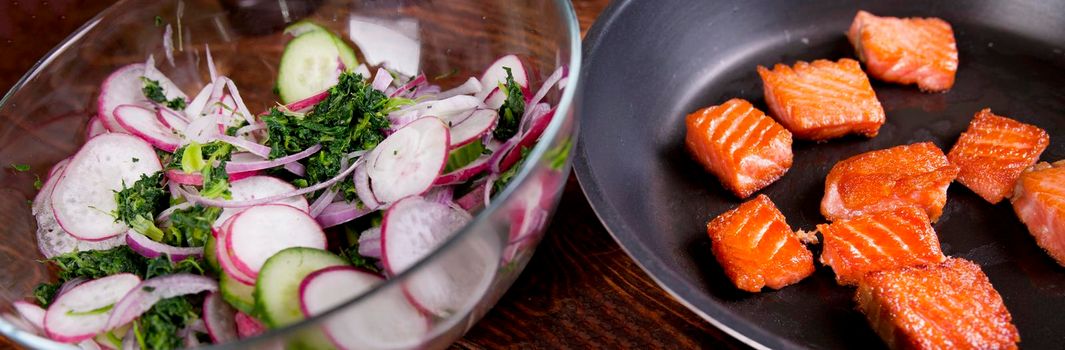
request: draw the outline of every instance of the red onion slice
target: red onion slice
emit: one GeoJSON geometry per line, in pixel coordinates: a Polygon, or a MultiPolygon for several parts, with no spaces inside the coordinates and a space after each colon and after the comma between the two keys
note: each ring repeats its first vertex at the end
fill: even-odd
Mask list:
{"type": "Polygon", "coordinates": [[[383,68],[379,68],[377,71],[371,86],[376,90],[384,92],[391,84],[394,79],[390,73],[383,68]]]}
{"type": "Polygon", "coordinates": [[[328,189],[311,204],[308,212],[312,217],[316,217],[323,212],[323,211],[328,205],[332,203],[337,194],[336,190],[332,188],[328,189]]]}
{"type": "Polygon", "coordinates": [[[480,92],[483,88],[478,78],[470,77],[463,84],[451,89],[439,93],[435,95],[435,98],[440,99],[444,99],[455,96],[471,94],[480,92]]]}
{"type": "Polygon", "coordinates": [[[183,202],[185,203],[180,203],[170,207],[164,210],[157,216],[156,221],[163,221],[169,218],[172,213],[178,210],[182,210],[187,209],[193,206],[193,204],[189,202],[183,202]]]}
{"type": "Polygon", "coordinates": [[[333,227],[351,221],[377,210],[366,205],[360,206],[354,203],[349,203],[341,201],[329,204],[325,208],[315,219],[323,228],[333,227]]]}
{"type": "Polygon", "coordinates": [[[377,199],[370,186],[370,181],[368,173],[367,166],[361,166],[355,171],[354,178],[354,182],[357,196],[364,205],[369,208],[375,209],[381,206],[381,204],[377,199]]]}
{"type": "Polygon", "coordinates": [[[316,105],[327,98],[329,95],[329,91],[328,89],[321,92],[311,96],[291,103],[284,106],[290,111],[299,112],[308,109],[316,105]]]}
{"type": "Polygon", "coordinates": [[[218,291],[217,281],[208,277],[184,273],[179,273],[145,280],[135,287],[119,301],[113,307],[105,329],[110,330],[130,322],[148,310],[157,302],[162,299],[208,291],[218,291]]]}
{"type": "Polygon", "coordinates": [[[228,173],[243,172],[267,169],[292,163],[308,157],[319,151],[322,147],[319,143],[305,150],[298,153],[272,160],[268,160],[244,162],[237,162],[231,161],[226,163],[226,170],[228,173]]]}
{"type": "Polygon", "coordinates": [[[486,189],[483,184],[476,184],[470,192],[455,200],[455,204],[466,211],[471,212],[483,204],[484,193],[486,189]]]}
{"type": "Polygon", "coordinates": [[[219,75],[218,75],[210,49],[209,44],[205,44],[205,52],[207,64],[209,72],[212,82],[216,80],[219,75]]]}
{"type": "Polygon", "coordinates": [[[397,88],[393,93],[389,95],[390,98],[400,96],[400,97],[408,95],[412,91],[409,91],[421,85],[424,85],[427,81],[427,77],[423,74],[419,74],[419,75],[397,88]]]}
{"type": "Polygon", "coordinates": [[[190,201],[205,205],[226,208],[245,207],[268,203],[287,198],[317,191],[331,186],[337,182],[351,174],[362,161],[357,161],[335,177],[317,184],[283,194],[249,200],[240,201],[236,201],[213,199],[206,198],[183,189],[184,196],[190,201]]]}
{"type": "Polygon", "coordinates": [[[88,281],[88,279],[84,277],[78,277],[74,278],[67,281],[62,284],[56,294],[56,296],[61,295],[83,283],[88,281]]]}
{"type": "Polygon", "coordinates": [[[381,227],[373,227],[362,232],[359,237],[358,242],[359,246],[358,249],[358,253],[363,256],[377,259],[381,259],[381,227]]]}
{"type": "Polygon", "coordinates": [[[156,258],[165,254],[169,257],[171,261],[177,262],[185,259],[191,256],[199,258],[203,256],[203,247],[176,247],[157,242],[135,231],[131,230],[126,233],[126,241],[130,248],[139,254],[148,258],[156,258]]]}
{"type": "Polygon", "coordinates": [[[214,82],[205,85],[200,91],[187,105],[185,112],[187,116],[194,118],[201,116],[203,110],[214,89],[214,82]]]}
{"type": "Polygon", "coordinates": [[[267,146],[244,139],[223,134],[218,134],[217,139],[247,151],[263,158],[269,158],[271,148],[267,146]]]}
{"type": "Polygon", "coordinates": [[[255,116],[252,114],[244,103],[242,98],[235,84],[231,79],[227,79],[226,84],[231,95],[235,101],[237,105],[237,109],[245,118],[249,124],[255,124],[255,116]]]}

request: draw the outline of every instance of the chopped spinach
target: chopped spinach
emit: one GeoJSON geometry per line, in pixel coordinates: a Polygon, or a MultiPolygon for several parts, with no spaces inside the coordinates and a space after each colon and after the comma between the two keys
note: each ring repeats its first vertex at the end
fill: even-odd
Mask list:
{"type": "Polygon", "coordinates": [[[495,138],[501,140],[505,140],[510,138],[517,134],[521,119],[525,111],[525,101],[521,86],[517,84],[514,80],[511,68],[507,67],[502,67],[507,73],[506,85],[501,84],[499,88],[506,93],[506,98],[503,104],[498,110],[499,120],[496,129],[492,132],[495,138]]]}

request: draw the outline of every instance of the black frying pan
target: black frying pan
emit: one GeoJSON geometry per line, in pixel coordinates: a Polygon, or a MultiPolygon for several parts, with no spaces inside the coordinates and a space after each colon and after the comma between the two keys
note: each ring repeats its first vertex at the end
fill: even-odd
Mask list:
{"type": "MultiPolygon", "coordinates": [[[[685,114],[739,96],[767,111],[755,66],[825,58],[856,57],[844,34],[858,8],[880,15],[941,17],[953,25],[961,58],[955,88],[944,94],[925,94],[912,87],[874,82],[874,88],[887,113],[887,121],[876,138],[847,137],[822,144],[796,141],[794,165],[783,178],[762,191],[774,200],[794,228],[810,229],[824,220],[819,211],[826,173],[837,161],[862,152],[928,140],[948,151],[976,111],[984,108],[1044,128],[1052,137],[1042,160],[1065,159],[1065,1],[842,1],[709,1],[649,0],[645,1],[614,1],[587,35],[584,49],[587,65],[582,75],[583,103],[579,111],[583,124],[576,165],[577,176],[596,212],[616,239],[661,285],[704,318],[751,345],[778,348],[866,348],[883,346],[852,302],[854,289],[835,285],[831,271],[821,266],[812,277],[782,290],[751,294],[735,290],[714,260],[704,226],[709,219],[741,203],[689,157],[683,145],[685,114]]],[[[992,206],[958,183],[952,184],[943,217],[935,224],[944,252],[980,263],[1011,312],[1025,348],[1061,348],[1065,342],[1065,271],[1040,250],[1006,202],[992,206]]]]}

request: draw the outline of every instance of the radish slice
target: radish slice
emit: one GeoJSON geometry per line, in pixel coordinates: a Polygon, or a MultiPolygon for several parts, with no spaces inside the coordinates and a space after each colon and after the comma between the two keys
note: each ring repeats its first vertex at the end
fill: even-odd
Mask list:
{"type": "Polygon", "coordinates": [[[64,254],[76,251],[104,250],[113,248],[123,244],[124,239],[121,235],[101,241],[96,242],[79,240],[65,231],[59,224],[52,208],[52,193],[70,158],[68,158],[54,165],[49,176],[44,183],[40,191],[35,198],[31,210],[37,222],[36,236],[38,249],[45,258],[52,258],[64,254]]]}
{"type": "Polygon", "coordinates": [[[496,87],[500,84],[506,84],[507,73],[502,67],[511,68],[512,73],[515,83],[524,88],[528,88],[528,80],[526,71],[520,59],[514,55],[507,55],[498,59],[485,71],[480,80],[480,84],[486,89],[477,94],[478,98],[483,100],[490,91],[488,87],[496,87]]]}
{"type": "Polygon", "coordinates": [[[319,215],[315,219],[323,228],[327,228],[339,225],[354,220],[377,210],[365,204],[361,206],[354,203],[348,203],[341,201],[342,202],[331,203],[325,207],[319,215]]]}
{"type": "Polygon", "coordinates": [[[386,88],[390,86],[394,78],[383,68],[379,68],[377,71],[373,81],[372,80],[371,86],[373,89],[384,92],[386,88]]]}
{"type": "Polygon", "coordinates": [[[102,278],[84,283],[64,294],[57,297],[45,314],[44,323],[46,334],[51,338],[61,342],[74,343],[91,338],[95,335],[107,329],[107,322],[115,310],[113,306],[141,282],[140,278],[132,274],[124,273],[102,278]]]}
{"type": "Polygon", "coordinates": [[[51,196],[52,206],[57,220],[65,231],[82,240],[101,241],[123,233],[129,228],[123,223],[115,221],[110,213],[117,208],[115,192],[120,191],[124,184],[131,186],[143,175],[148,175],[160,171],[162,167],[154,149],[138,137],[116,133],[98,135],[87,142],[77,153],[59,178],[51,196]]]}
{"type": "Polygon", "coordinates": [[[215,250],[215,255],[224,273],[239,283],[249,286],[254,286],[256,281],[254,277],[247,275],[238,269],[232,259],[225,243],[228,239],[231,225],[233,221],[232,218],[225,221],[220,228],[214,231],[216,238],[215,250]]]}
{"type": "Polygon", "coordinates": [[[474,141],[490,131],[496,126],[498,119],[498,115],[495,110],[485,109],[477,109],[460,123],[452,125],[450,129],[450,147],[454,148],[462,146],[474,141]]]}
{"type": "Polygon", "coordinates": [[[367,165],[364,164],[357,167],[353,176],[356,192],[363,205],[370,209],[376,209],[382,205],[373,193],[370,187],[370,181],[367,169],[367,165]]]}
{"type": "Polygon", "coordinates": [[[172,130],[160,122],[156,113],[149,109],[139,106],[126,104],[118,106],[113,112],[117,122],[127,131],[141,138],[159,149],[172,153],[179,147],[181,140],[172,130]]]}
{"type": "Polygon", "coordinates": [[[22,318],[35,328],[34,331],[39,334],[44,331],[44,321],[46,310],[37,305],[20,300],[13,303],[13,306],[22,318]]]}
{"type": "MultiPolygon", "coordinates": [[[[354,304],[327,319],[323,325],[324,330],[332,342],[340,349],[388,349],[413,348],[418,346],[428,330],[429,321],[407,302],[401,294],[392,289],[383,291],[373,299],[354,304]]],[[[374,286],[385,281],[382,277],[347,266],[335,266],[316,271],[305,278],[300,287],[300,297],[301,309],[306,316],[311,317],[333,309],[338,306],[369,290],[374,286]]]]}
{"type": "Polygon", "coordinates": [[[69,157],[61,160],[52,166],[49,171],[47,178],[51,178],[62,171],[66,166],[69,162],[71,158],[69,157]]]}
{"type": "Polygon", "coordinates": [[[488,156],[482,156],[462,168],[461,168],[440,176],[434,181],[434,185],[451,185],[465,182],[477,175],[486,171],[490,168],[492,157],[488,156]]]}
{"type": "Polygon", "coordinates": [[[358,251],[359,254],[366,257],[370,257],[380,259],[381,257],[381,227],[373,227],[364,231],[359,235],[358,244],[359,244],[358,251]]]}
{"type": "Polygon", "coordinates": [[[445,124],[438,119],[428,117],[416,120],[386,138],[368,156],[367,172],[376,199],[384,203],[390,203],[410,195],[419,194],[427,190],[444,167],[450,142],[449,132],[445,124]]]}
{"type": "Polygon", "coordinates": [[[224,302],[218,292],[212,292],[205,297],[203,308],[203,317],[207,331],[213,343],[218,344],[233,341],[238,339],[237,327],[235,321],[236,311],[228,304],[224,302]]]}
{"type": "MultiPolygon", "coordinates": [[[[134,104],[145,105],[148,101],[144,96],[142,89],[144,84],[140,77],[145,76],[145,65],[139,63],[125,66],[118,69],[105,79],[101,87],[97,102],[98,109],[97,114],[101,121],[108,130],[115,132],[128,132],[115,119],[113,112],[120,104],[134,104]]],[[[159,83],[162,88],[167,99],[171,99],[185,96],[177,86],[169,79],[159,74],[158,79],[159,83]]]]}
{"type": "Polygon", "coordinates": [[[11,334],[7,325],[13,326],[16,330],[35,335],[42,335],[42,331],[38,331],[35,326],[25,319],[17,315],[9,313],[0,313],[0,330],[2,328],[5,334],[11,334]]]}
{"type": "Polygon", "coordinates": [[[86,135],[86,140],[91,138],[97,135],[109,132],[99,117],[93,115],[89,120],[86,126],[85,137],[86,135]]]}
{"type": "Polygon", "coordinates": [[[265,331],[265,327],[256,319],[242,312],[238,311],[235,316],[236,329],[238,337],[242,339],[259,335],[265,331]]]}
{"type": "Polygon", "coordinates": [[[156,106],[156,117],[160,123],[167,128],[174,130],[184,130],[188,127],[189,121],[182,115],[164,106],[156,106]]]}
{"type": "Polygon", "coordinates": [[[502,159],[499,168],[500,172],[507,170],[519,160],[521,156],[521,148],[533,148],[536,142],[550,123],[556,110],[552,109],[544,115],[532,121],[528,131],[525,132],[518,143],[508,151],[502,159]]]}
{"type": "MultiPolygon", "coordinates": [[[[297,189],[289,183],[274,177],[266,176],[251,176],[230,183],[230,189],[232,200],[237,201],[251,200],[269,197],[290,192],[297,189]]],[[[293,196],[270,202],[270,204],[278,204],[287,205],[305,212],[309,212],[309,205],[305,197],[301,196],[293,196]]],[[[224,208],[218,219],[214,222],[219,226],[231,217],[247,209],[248,208],[224,208]]]]}
{"type": "Polygon", "coordinates": [[[462,85],[439,93],[434,96],[438,99],[444,99],[459,95],[466,95],[480,92],[483,88],[478,78],[469,77],[462,85]]]}
{"type": "Polygon", "coordinates": [[[83,283],[88,281],[88,279],[84,277],[76,277],[65,282],[61,285],[59,289],[56,293],[56,295],[61,295],[65,293],[83,283]]]}
{"type": "Polygon", "coordinates": [[[506,99],[506,95],[498,87],[494,87],[485,99],[484,104],[488,109],[498,110],[504,104],[506,99]]]}
{"type": "Polygon", "coordinates": [[[248,276],[255,277],[267,259],[283,249],[294,247],[305,247],[326,250],[326,237],[320,226],[304,211],[285,205],[271,205],[267,204],[249,208],[233,218],[225,244],[231,255],[232,261],[236,267],[248,276]]]}
{"type": "Polygon", "coordinates": [[[114,305],[107,320],[105,330],[111,330],[130,322],[134,319],[150,309],[155,303],[163,299],[184,295],[195,294],[206,291],[218,291],[218,281],[208,277],[186,273],[179,273],[152,278],[140,283],[114,305]]]}
{"type": "Polygon", "coordinates": [[[203,247],[176,247],[157,242],[133,230],[126,232],[126,242],[132,250],[147,258],[156,258],[166,254],[172,262],[178,262],[189,257],[202,258],[204,251],[203,247]]]}
{"type": "Polygon", "coordinates": [[[472,96],[464,95],[458,95],[446,99],[434,101],[424,107],[423,115],[432,115],[442,119],[446,119],[465,114],[475,109],[483,106],[481,99],[472,96]]]}
{"type": "Polygon", "coordinates": [[[464,211],[455,209],[447,205],[426,200],[420,197],[408,197],[393,204],[385,213],[382,225],[382,259],[386,270],[391,275],[395,275],[405,270],[426,255],[472,219],[470,215],[464,211]]]}
{"type": "MultiPolygon", "coordinates": [[[[202,186],[202,174],[198,173],[186,173],[178,169],[171,169],[166,171],[166,176],[171,182],[182,185],[202,186]]],[[[258,171],[247,171],[243,172],[236,172],[228,173],[229,181],[233,182],[241,180],[249,177],[256,176],[261,172],[258,171]]]]}

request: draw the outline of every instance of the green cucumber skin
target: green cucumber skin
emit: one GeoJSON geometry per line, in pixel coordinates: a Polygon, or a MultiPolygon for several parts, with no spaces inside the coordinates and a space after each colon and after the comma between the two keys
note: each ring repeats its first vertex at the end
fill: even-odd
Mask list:
{"type": "Polygon", "coordinates": [[[220,289],[223,300],[242,312],[246,314],[254,316],[257,314],[256,305],[253,295],[254,291],[254,286],[247,286],[223,273],[220,279],[220,289]]]}
{"type": "Polygon", "coordinates": [[[353,49],[344,42],[341,38],[319,26],[312,24],[304,24],[308,26],[314,26],[321,29],[306,32],[298,36],[287,43],[281,59],[276,85],[279,96],[283,103],[290,103],[317,93],[319,91],[311,91],[301,84],[300,78],[306,76],[308,72],[305,66],[300,64],[299,60],[316,57],[316,53],[310,53],[305,51],[313,50],[317,51],[328,50],[333,52],[325,53],[325,56],[331,56],[334,52],[344,65],[346,70],[354,70],[359,63],[353,49]],[[325,41],[331,42],[333,47],[325,47],[325,41]]]}
{"type": "Polygon", "coordinates": [[[217,259],[216,252],[216,247],[217,241],[215,237],[211,235],[208,239],[204,247],[204,258],[208,265],[209,269],[213,272],[218,275],[222,275],[224,274],[217,259]]]}
{"type": "Polygon", "coordinates": [[[324,250],[302,247],[294,247],[282,250],[271,257],[265,262],[259,273],[255,286],[254,297],[256,308],[266,325],[273,328],[279,327],[296,322],[303,319],[300,309],[299,287],[303,279],[312,272],[328,267],[337,266],[347,266],[348,262],[336,255],[324,250]],[[282,295],[276,302],[269,301],[265,295],[282,295]]]}

